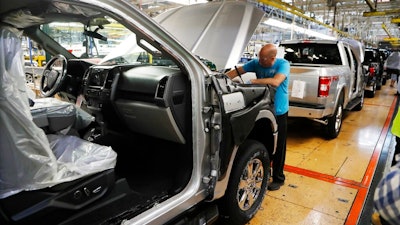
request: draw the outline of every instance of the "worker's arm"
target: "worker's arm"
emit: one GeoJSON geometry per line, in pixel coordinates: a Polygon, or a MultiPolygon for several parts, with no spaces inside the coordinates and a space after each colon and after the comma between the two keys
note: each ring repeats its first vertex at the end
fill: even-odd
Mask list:
{"type": "Polygon", "coordinates": [[[243,68],[244,67],[239,66],[241,67],[238,67],[235,69],[229,71],[225,73],[230,79],[232,79],[239,75],[244,74],[245,72],[243,68]]]}
{"type": "Polygon", "coordinates": [[[270,78],[268,78],[252,79],[250,80],[252,84],[261,84],[270,85],[274,87],[278,87],[286,78],[286,76],[284,74],[279,73],[274,75],[274,77],[270,78]]]}

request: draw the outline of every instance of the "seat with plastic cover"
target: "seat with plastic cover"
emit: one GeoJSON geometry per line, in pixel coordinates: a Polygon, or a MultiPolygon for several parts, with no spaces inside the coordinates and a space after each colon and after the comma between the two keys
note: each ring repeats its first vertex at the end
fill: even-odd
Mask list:
{"type": "Polygon", "coordinates": [[[19,31],[9,27],[0,27],[0,81],[0,200],[24,191],[37,190],[54,186],[65,182],[72,181],[103,171],[114,168],[116,163],[116,154],[111,147],[95,144],[74,136],[54,134],[48,135],[34,123],[29,104],[23,67],[24,63],[19,31]]]}

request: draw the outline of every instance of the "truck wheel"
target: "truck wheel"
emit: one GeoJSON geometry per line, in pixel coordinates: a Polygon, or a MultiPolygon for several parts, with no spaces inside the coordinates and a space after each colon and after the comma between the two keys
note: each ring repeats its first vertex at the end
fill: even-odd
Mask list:
{"type": "Polygon", "coordinates": [[[375,96],[376,90],[376,84],[373,85],[373,90],[369,91],[371,90],[366,91],[366,93],[365,93],[368,98],[373,98],[375,96]]]}
{"type": "Polygon", "coordinates": [[[327,118],[328,124],[327,122],[326,129],[326,135],[328,139],[333,139],[337,137],[341,129],[343,116],[343,96],[341,96],[338,103],[333,116],[327,118]]]}
{"type": "Polygon", "coordinates": [[[382,85],[386,85],[387,79],[387,77],[385,75],[382,80],[382,85]]]}
{"type": "Polygon", "coordinates": [[[376,90],[381,90],[382,84],[382,79],[378,79],[377,81],[376,90]]]}
{"type": "Polygon", "coordinates": [[[383,80],[382,76],[378,76],[376,80],[376,90],[381,90],[382,88],[382,80],[383,80]]]}
{"type": "Polygon", "coordinates": [[[239,152],[234,162],[231,175],[226,192],[219,205],[221,213],[221,223],[229,225],[241,225],[245,224],[253,217],[260,207],[265,195],[267,185],[270,173],[270,160],[267,150],[264,145],[257,141],[253,140],[248,140],[240,146],[239,152]]]}

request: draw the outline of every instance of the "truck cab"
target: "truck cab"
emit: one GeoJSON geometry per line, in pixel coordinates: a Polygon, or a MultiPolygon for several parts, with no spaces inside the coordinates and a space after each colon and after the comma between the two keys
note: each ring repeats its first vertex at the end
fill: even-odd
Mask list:
{"type": "Polygon", "coordinates": [[[218,218],[231,225],[246,224],[259,209],[264,198],[270,175],[270,158],[275,152],[278,129],[268,86],[235,83],[222,72],[238,60],[264,13],[253,4],[233,1],[213,2],[182,7],[153,19],[135,5],[123,0],[42,0],[38,1],[22,0],[15,2],[1,1],[0,17],[0,102],[0,224],[14,225],[41,224],[136,224],[212,224],[218,218]],[[26,85],[23,65],[21,35],[26,36],[40,45],[51,57],[47,62],[39,79],[38,95],[34,95],[26,85]],[[85,46],[85,54],[73,54],[68,47],[71,42],[80,42],[80,46],[85,46]],[[106,56],[95,40],[115,40],[108,43],[106,56]],[[184,40],[180,37],[190,32],[191,36],[184,40]],[[173,30],[171,24],[182,29],[173,30]],[[231,12],[236,16],[232,21],[231,12]]]}

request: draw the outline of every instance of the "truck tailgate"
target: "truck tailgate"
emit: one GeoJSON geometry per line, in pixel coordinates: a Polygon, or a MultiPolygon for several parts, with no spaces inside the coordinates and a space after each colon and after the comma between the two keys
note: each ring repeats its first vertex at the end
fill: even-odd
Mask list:
{"type": "Polygon", "coordinates": [[[291,66],[289,84],[289,99],[290,105],[294,105],[298,106],[303,104],[310,107],[313,106],[318,108],[318,105],[326,105],[327,102],[335,100],[330,98],[335,95],[330,94],[325,97],[319,97],[319,87],[320,77],[335,77],[330,82],[329,94],[336,91],[336,85],[339,78],[338,74],[343,74],[344,70],[343,66],[329,65],[304,65],[296,64],[291,66]]]}

